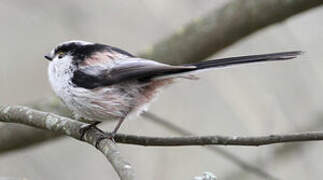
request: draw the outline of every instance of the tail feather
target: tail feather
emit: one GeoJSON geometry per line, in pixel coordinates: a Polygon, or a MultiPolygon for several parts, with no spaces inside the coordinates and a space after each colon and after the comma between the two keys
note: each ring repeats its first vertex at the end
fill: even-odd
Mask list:
{"type": "Polygon", "coordinates": [[[247,56],[232,57],[219,59],[210,60],[191,64],[186,64],[181,66],[177,66],[176,65],[177,69],[172,68],[165,71],[149,75],[148,78],[154,78],[161,79],[175,77],[186,77],[181,74],[191,73],[195,71],[206,69],[213,68],[228,66],[238,64],[252,63],[259,62],[276,61],[287,60],[295,58],[303,53],[302,51],[291,51],[289,52],[283,52],[268,54],[255,55],[247,56]]]}
{"type": "Polygon", "coordinates": [[[259,62],[266,61],[276,61],[292,59],[303,53],[302,51],[292,51],[288,52],[284,52],[268,54],[257,55],[245,56],[233,57],[218,59],[205,61],[197,63],[189,64],[184,65],[187,66],[194,66],[197,68],[193,70],[197,70],[210,68],[219,67],[221,67],[231,65],[249,63],[259,62]]]}

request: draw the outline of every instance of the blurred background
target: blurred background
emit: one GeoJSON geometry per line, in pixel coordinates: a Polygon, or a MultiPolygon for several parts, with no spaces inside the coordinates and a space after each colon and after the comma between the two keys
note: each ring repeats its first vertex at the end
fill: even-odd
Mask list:
{"type": "MultiPolygon", "coordinates": [[[[318,130],[323,129],[323,70],[322,52],[323,32],[323,6],[292,17],[286,21],[271,26],[251,35],[210,58],[257,54],[293,50],[302,50],[307,53],[294,61],[275,63],[265,63],[237,66],[209,71],[199,75],[200,81],[183,80],[164,90],[156,101],[152,103],[150,111],[171,122],[199,135],[225,135],[250,136],[318,130]]],[[[212,1],[208,0],[197,1],[193,0],[154,0],[115,1],[97,0],[89,1],[69,0],[44,1],[38,0],[0,0],[1,41],[0,52],[0,104],[24,104],[53,96],[47,80],[47,61],[42,57],[60,42],[76,39],[104,43],[119,47],[135,54],[143,51],[179,29],[189,22],[213,9],[222,7],[227,1],[223,0],[212,1]]],[[[23,177],[29,180],[80,179],[117,179],[117,175],[102,154],[87,144],[66,137],[29,148],[0,155],[0,176],[13,177],[23,177]]],[[[243,169],[220,154],[212,152],[203,147],[142,147],[131,145],[119,145],[121,153],[131,162],[139,179],[147,180],[178,179],[189,179],[206,171],[212,172],[220,179],[262,179],[253,173],[243,169]]],[[[320,179],[323,169],[322,165],[321,142],[308,142],[283,145],[274,145],[259,147],[240,147],[228,146],[219,148],[235,155],[245,162],[281,179],[320,179]]],[[[173,136],[177,134],[153,122],[140,117],[126,122],[119,132],[130,134],[153,136],[173,136]]],[[[109,123],[102,128],[107,129],[112,128],[109,123]]]]}

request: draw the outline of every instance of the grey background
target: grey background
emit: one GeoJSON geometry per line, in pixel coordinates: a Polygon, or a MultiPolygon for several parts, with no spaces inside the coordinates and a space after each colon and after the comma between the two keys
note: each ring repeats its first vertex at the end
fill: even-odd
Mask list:
{"type": "MultiPolygon", "coordinates": [[[[150,111],[200,135],[265,135],[273,133],[284,133],[308,130],[319,130],[322,126],[322,89],[323,75],[322,71],[323,9],[317,8],[260,31],[219,53],[214,57],[223,57],[274,52],[288,50],[303,50],[307,53],[295,61],[288,62],[245,65],[205,72],[199,75],[200,81],[182,80],[166,89],[160,94],[159,99],[152,103],[150,111]]],[[[135,54],[146,49],[163,38],[180,29],[183,25],[217,7],[221,7],[227,1],[161,0],[108,1],[102,0],[86,1],[72,0],[68,1],[12,0],[1,0],[0,5],[1,39],[0,52],[0,104],[23,104],[53,95],[47,80],[47,63],[42,56],[59,42],[76,39],[105,43],[119,47],[135,54]]],[[[65,138],[31,148],[7,154],[0,154],[0,176],[24,177],[31,180],[78,179],[117,179],[116,173],[102,155],[92,147],[69,138],[65,138]]],[[[123,156],[131,162],[139,179],[189,179],[206,171],[211,171],[221,179],[239,170],[239,168],[218,154],[211,153],[202,147],[179,147],[175,148],[143,147],[128,145],[119,145],[123,156]]],[[[283,152],[275,153],[281,145],[276,145],[261,147],[225,147],[226,150],[234,153],[242,159],[266,170],[274,175],[283,179],[319,179],[322,175],[322,165],[323,157],[321,152],[322,144],[318,142],[309,142],[298,146],[287,147],[283,152]]],[[[120,132],[140,135],[169,136],[174,134],[155,124],[139,117],[125,123],[120,132]]],[[[106,125],[103,129],[109,129],[112,125],[106,125]]],[[[252,175],[248,179],[260,179],[252,175]]]]}

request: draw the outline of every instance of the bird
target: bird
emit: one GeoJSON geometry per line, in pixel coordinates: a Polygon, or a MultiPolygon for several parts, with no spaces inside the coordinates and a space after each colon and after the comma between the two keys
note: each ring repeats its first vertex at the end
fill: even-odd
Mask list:
{"type": "Polygon", "coordinates": [[[249,63],[275,61],[282,61],[295,58],[303,52],[301,51],[292,51],[266,54],[232,57],[209,60],[195,63],[179,65],[171,65],[158,62],[153,60],[137,57],[126,51],[109,45],[78,40],[73,40],[60,43],[43,57],[50,61],[48,67],[48,76],[51,87],[55,93],[72,112],[75,119],[87,123],[83,130],[93,127],[104,121],[111,120],[118,120],[117,124],[109,136],[113,138],[126,118],[139,114],[147,109],[148,105],[156,96],[161,88],[176,82],[176,79],[184,78],[189,79],[195,79],[193,73],[200,72],[209,69],[233,65],[249,63]]]}

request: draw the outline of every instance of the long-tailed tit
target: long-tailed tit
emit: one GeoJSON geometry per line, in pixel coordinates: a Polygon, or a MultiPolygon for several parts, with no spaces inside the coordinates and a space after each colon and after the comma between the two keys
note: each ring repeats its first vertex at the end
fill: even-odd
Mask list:
{"type": "Polygon", "coordinates": [[[113,135],[117,132],[125,118],[132,114],[138,114],[144,110],[146,106],[155,96],[160,88],[172,83],[175,79],[185,77],[191,79],[192,73],[211,68],[216,68],[230,65],[266,61],[275,61],[286,60],[294,58],[302,52],[296,51],[257,55],[225,58],[205,61],[191,64],[185,64],[177,66],[160,63],[155,61],[137,57],[121,49],[107,45],[82,41],[69,41],[60,44],[44,57],[50,61],[48,70],[49,80],[53,89],[56,94],[73,113],[76,119],[82,120],[94,125],[106,120],[119,120],[117,125],[111,134],[113,135]]]}

